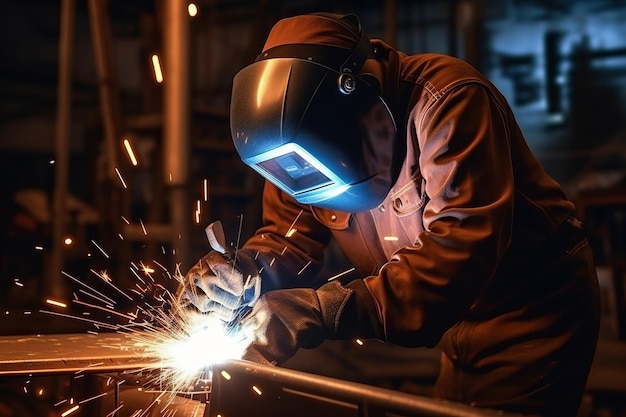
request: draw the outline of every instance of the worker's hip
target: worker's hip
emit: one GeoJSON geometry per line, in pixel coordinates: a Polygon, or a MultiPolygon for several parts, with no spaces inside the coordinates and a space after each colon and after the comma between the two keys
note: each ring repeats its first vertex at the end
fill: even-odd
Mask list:
{"type": "Polygon", "coordinates": [[[444,334],[440,344],[443,353],[440,374],[435,391],[437,396],[491,408],[501,408],[511,411],[559,416],[574,415],[581,397],[595,350],[599,326],[599,293],[592,252],[586,239],[581,235],[572,237],[568,235],[551,257],[546,256],[522,277],[498,277],[512,285],[508,289],[503,287],[499,296],[492,291],[489,295],[497,306],[490,310],[487,300],[483,300],[482,311],[474,311],[444,334]]]}

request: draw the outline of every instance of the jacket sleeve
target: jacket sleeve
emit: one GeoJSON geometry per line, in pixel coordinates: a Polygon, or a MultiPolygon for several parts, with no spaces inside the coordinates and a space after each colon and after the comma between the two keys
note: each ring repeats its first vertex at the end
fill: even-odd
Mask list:
{"type": "Polygon", "coordinates": [[[486,282],[494,273],[501,257],[511,239],[514,184],[506,113],[487,87],[476,81],[447,90],[430,107],[411,112],[413,130],[420,149],[419,162],[424,181],[426,200],[422,219],[425,231],[420,234],[415,244],[398,250],[380,270],[378,275],[366,278],[365,282],[379,306],[387,340],[408,346],[435,346],[446,330],[456,323],[473,303],[486,282]]]}
{"type": "Polygon", "coordinates": [[[330,240],[331,234],[329,230],[315,219],[310,207],[299,203],[272,184],[266,181],[263,192],[263,205],[262,226],[245,243],[241,249],[254,258],[260,270],[262,293],[281,288],[311,287],[324,261],[324,250],[330,240]]]}

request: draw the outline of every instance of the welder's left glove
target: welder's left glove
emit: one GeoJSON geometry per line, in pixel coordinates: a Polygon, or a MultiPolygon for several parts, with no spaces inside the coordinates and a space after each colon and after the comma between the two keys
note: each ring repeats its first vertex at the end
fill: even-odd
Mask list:
{"type": "Polygon", "coordinates": [[[370,292],[362,280],[355,280],[344,286],[335,281],[324,285],[316,290],[305,288],[284,289],[267,292],[260,298],[249,315],[241,322],[242,330],[252,341],[242,358],[261,363],[280,364],[295,354],[299,348],[314,348],[327,339],[347,339],[358,337],[368,339],[384,339],[384,332],[376,304],[370,292]]]}

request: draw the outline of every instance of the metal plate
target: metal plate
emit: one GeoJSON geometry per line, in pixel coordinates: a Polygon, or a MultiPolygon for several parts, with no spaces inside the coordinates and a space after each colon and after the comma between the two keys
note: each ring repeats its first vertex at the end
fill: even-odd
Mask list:
{"type": "Polygon", "coordinates": [[[118,333],[103,333],[99,334],[64,334],[21,336],[0,336],[0,376],[13,375],[50,374],[77,372],[87,372],[91,373],[110,372],[129,370],[139,370],[145,368],[153,368],[158,359],[146,357],[141,349],[134,347],[134,343],[130,335],[118,333]]]}

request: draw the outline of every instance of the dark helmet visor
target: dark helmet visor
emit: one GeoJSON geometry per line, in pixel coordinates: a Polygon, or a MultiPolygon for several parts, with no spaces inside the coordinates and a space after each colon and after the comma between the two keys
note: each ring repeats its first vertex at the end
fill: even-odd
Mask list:
{"type": "Polygon", "coordinates": [[[256,170],[267,179],[302,203],[346,211],[357,211],[374,207],[384,198],[391,185],[391,163],[395,126],[389,110],[374,88],[358,76],[337,71],[317,63],[298,58],[274,58],[256,62],[241,70],[234,78],[231,105],[231,131],[236,149],[244,162],[256,170]]]}

